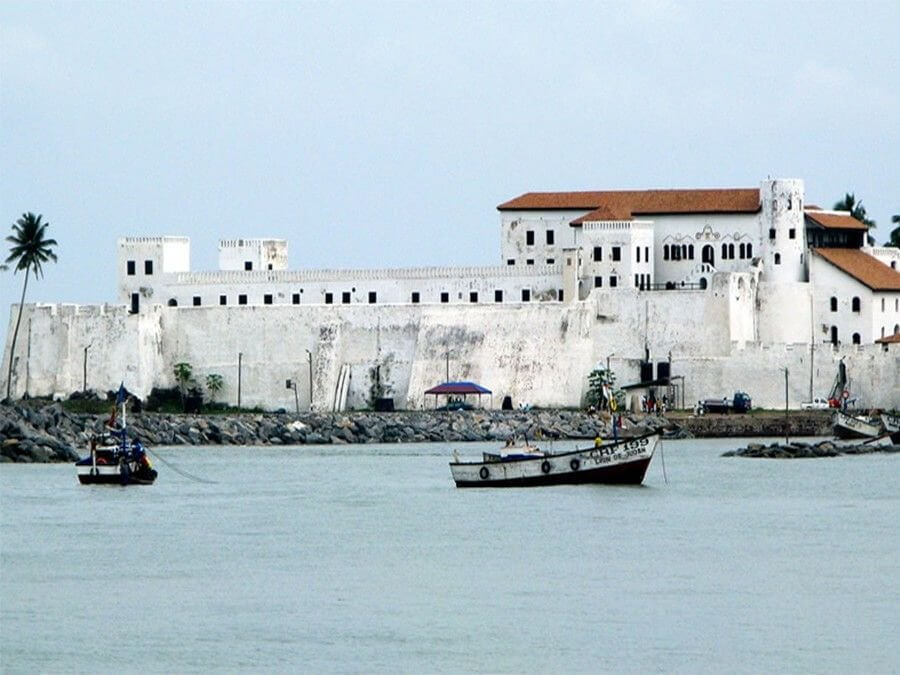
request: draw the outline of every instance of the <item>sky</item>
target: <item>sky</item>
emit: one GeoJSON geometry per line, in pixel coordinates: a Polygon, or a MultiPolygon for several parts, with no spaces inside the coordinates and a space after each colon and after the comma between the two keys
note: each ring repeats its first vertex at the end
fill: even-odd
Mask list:
{"type": "MultiPolygon", "coordinates": [[[[25,211],[42,214],[57,245],[58,263],[46,266],[43,279],[28,284],[28,302],[115,303],[115,241],[122,236],[189,235],[192,270],[216,269],[219,238],[268,237],[288,239],[290,268],[354,268],[499,264],[499,204],[526,191],[728,187],[755,187],[768,177],[804,178],[807,202],[827,207],[852,191],[879,225],[874,233],[879,245],[889,237],[891,215],[900,213],[900,2],[684,2],[652,0],[622,2],[6,2],[0,3],[0,212],[6,232],[25,211]]],[[[22,273],[0,272],[0,339],[6,335],[10,305],[20,299],[22,273]]]]}

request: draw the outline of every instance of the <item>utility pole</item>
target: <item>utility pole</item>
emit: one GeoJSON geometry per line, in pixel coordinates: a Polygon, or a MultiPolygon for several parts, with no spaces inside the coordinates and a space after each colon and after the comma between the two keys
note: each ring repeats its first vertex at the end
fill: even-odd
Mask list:
{"type": "Polygon", "coordinates": [[[450,381],[449,376],[449,357],[450,355],[449,350],[445,353],[446,359],[446,360],[445,382],[449,382],[450,381]]]}
{"type": "Polygon", "coordinates": [[[238,367],[237,390],[237,405],[238,411],[240,411],[241,405],[241,394],[242,372],[242,352],[239,352],[238,357],[238,367]]]}
{"type": "Polygon", "coordinates": [[[86,392],[87,368],[87,361],[88,351],[92,344],[91,343],[84,347],[83,370],[83,392],[86,392]]]}
{"type": "Polygon", "coordinates": [[[784,368],[785,374],[785,437],[786,445],[790,444],[789,443],[789,431],[788,408],[788,381],[789,371],[787,367],[784,368]]]}
{"type": "Polygon", "coordinates": [[[312,354],[310,350],[306,349],[308,365],[309,396],[309,402],[310,412],[312,411],[313,401],[313,377],[312,354]]]}

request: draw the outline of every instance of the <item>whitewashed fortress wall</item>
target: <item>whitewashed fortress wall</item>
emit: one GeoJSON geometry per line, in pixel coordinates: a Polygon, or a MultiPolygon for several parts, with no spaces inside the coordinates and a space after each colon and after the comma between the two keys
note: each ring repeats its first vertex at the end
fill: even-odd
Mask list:
{"type": "MultiPolygon", "coordinates": [[[[900,344],[872,344],[900,324],[900,288],[873,289],[823,259],[807,243],[802,180],[763,181],[752,205],[742,211],[658,213],[631,218],[586,208],[501,210],[501,264],[497,266],[364,270],[289,270],[286,241],[265,239],[224,240],[219,244],[219,271],[191,272],[189,241],[183,237],[140,237],[119,240],[118,306],[27,305],[15,352],[13,395],[65,395],[83,387],[115,390],[120,381],[143,397],[155,386],[174,386],[173,364],[189,361],[201,383],[210,372],[222,375],[226,384],[219,398],[236,404],[239,365],[242,406],[293,409],[294,392],[285,388],[286,378],[296,382],[301,408],[332,409],[344,390],[347,408],[368,406],[376,376],[399,407],[422,408],[424,390],[447,378],[477,380],[494,391],[493,405],[498,408],[504,395],[538,406],[581,406],[590,370],[609,361],[621,385],[639,381],[639,364],[649,349],[652,362],[671,360],[673,374],[683,376],[685,402],[747,390],[757,406],[778,407],[784,404],[784,367],[790,369],[790,405],[828,393],[840,358],[845,358],[860,404],[900,407],[900,344]]],[[[897,266],[900,254],[895,248],[868,249],[866,260],[897,266]]],[[[0,377],[5,378],[10,356],[7,343],[0,377]]],[[[8,336],[12,336],[16,307],[12,307],[8,336]]]]}

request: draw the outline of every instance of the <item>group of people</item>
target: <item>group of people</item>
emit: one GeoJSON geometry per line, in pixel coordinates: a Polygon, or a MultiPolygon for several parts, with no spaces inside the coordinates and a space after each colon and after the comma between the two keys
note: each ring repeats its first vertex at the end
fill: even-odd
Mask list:
{"type": "Polygon", "coordinates": [[[668,406],[668,398],[666,394],[660,399],[656,398],[653,392],[651,391],[649,396],[645,395],[641,395],[641,412],[648,413],[665,414],[668,406]]]}

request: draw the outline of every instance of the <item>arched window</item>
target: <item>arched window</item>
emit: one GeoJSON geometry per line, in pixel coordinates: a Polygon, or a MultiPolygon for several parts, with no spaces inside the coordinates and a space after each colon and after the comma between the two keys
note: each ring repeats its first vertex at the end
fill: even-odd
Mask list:
{"type": "Polygon", "coordinates": [[[746,248],[746,252],[747,258],[752,258],[752,244],[748,243],[746,248]]]}
{"type": "Polygon", "coordinates": [[[900,324],[895,324],[894,329],[894,334],[900,333],[900,324]]]}
{"type": "Polygon", "coordinates": [[[852,311],[855,312],[860,312],[860,298],[858,297],[853,297],[852,300],[852,311]]]}
{"type": "Polygon", "coordinates": [[[707,287],[708,283],[706,277],[701,277],[700,282],[700,288],[704,291],[707,287]]]}
{"type": "Polygon", "coordinates": [[[171,297],[168,301],[168,306],[173,307],[177,307],[178,303],[176,299],[171,297]]]}
{"type": "Polygon", "coordinates": [[[852,343],[856,345],[860,344],[860,334],[855,332],[852,336],[852,343]]]}
{"type": "Polygon", "coordinates": [[[669,246],[667,243],[663,248],[663,256],[664,260],[669,260],[670,258],[669,246]]]}
{"type": "Polygon", "coordinates": [[[838,302],[836,297],[831,297],[830,302],[830,309],[832,312],[836,312],[838,308],[838,302]]]}
{"type": "Polygon", "coordinates": [[[728,249],[727,244],[723,243],[722,245],[721,256],[723,260],[728,258],[728,249]]]}
{"type": "Polygon", "coordinates": [[[688,256],[690,260],[694,260],[694,247],[691,243],[688,247],[688,256]]]}
{"type": "Polygon", "coordinates": [[[684,259],[688,259],[688,254],[687,245],[682,244],[681,249],[681,258],[684,259]]]}
{"type": "Polygon", "coordinates": [[[884,312],[885,310],[885,300],[883,297],[881,300],[881,311],[884,312]]]}
{"type": "Polygon", "coordinates": [[[781,257],[780,253],[775,253],[774,258],[774,264],[779,265],[781,264],[781,257]]]}
{"type": "Polygon", "coordinates": [[[740,259],[744,259],[745,257],[745,244],[741,243],[739,247],[739,255],[740,259]]]}
{"type": "Polygon", "coordinates": [[[707,244],[703,247],[702,252],[702,262],[714,265],[714,250],[712,246],[707,244]]]}
{"type": "Polygon", "coordinates": [[[728,251],[729,249],[729,257],[730,259],[734,259],[735,255],[735,249],[734,244],[729,244],[728,251]]]}
{"type": "Polygon", "coordinates": [[[831,325],[831,342],[834,346],[838,344],[838,327],[833,325],[832,327],[831,325]]]}

